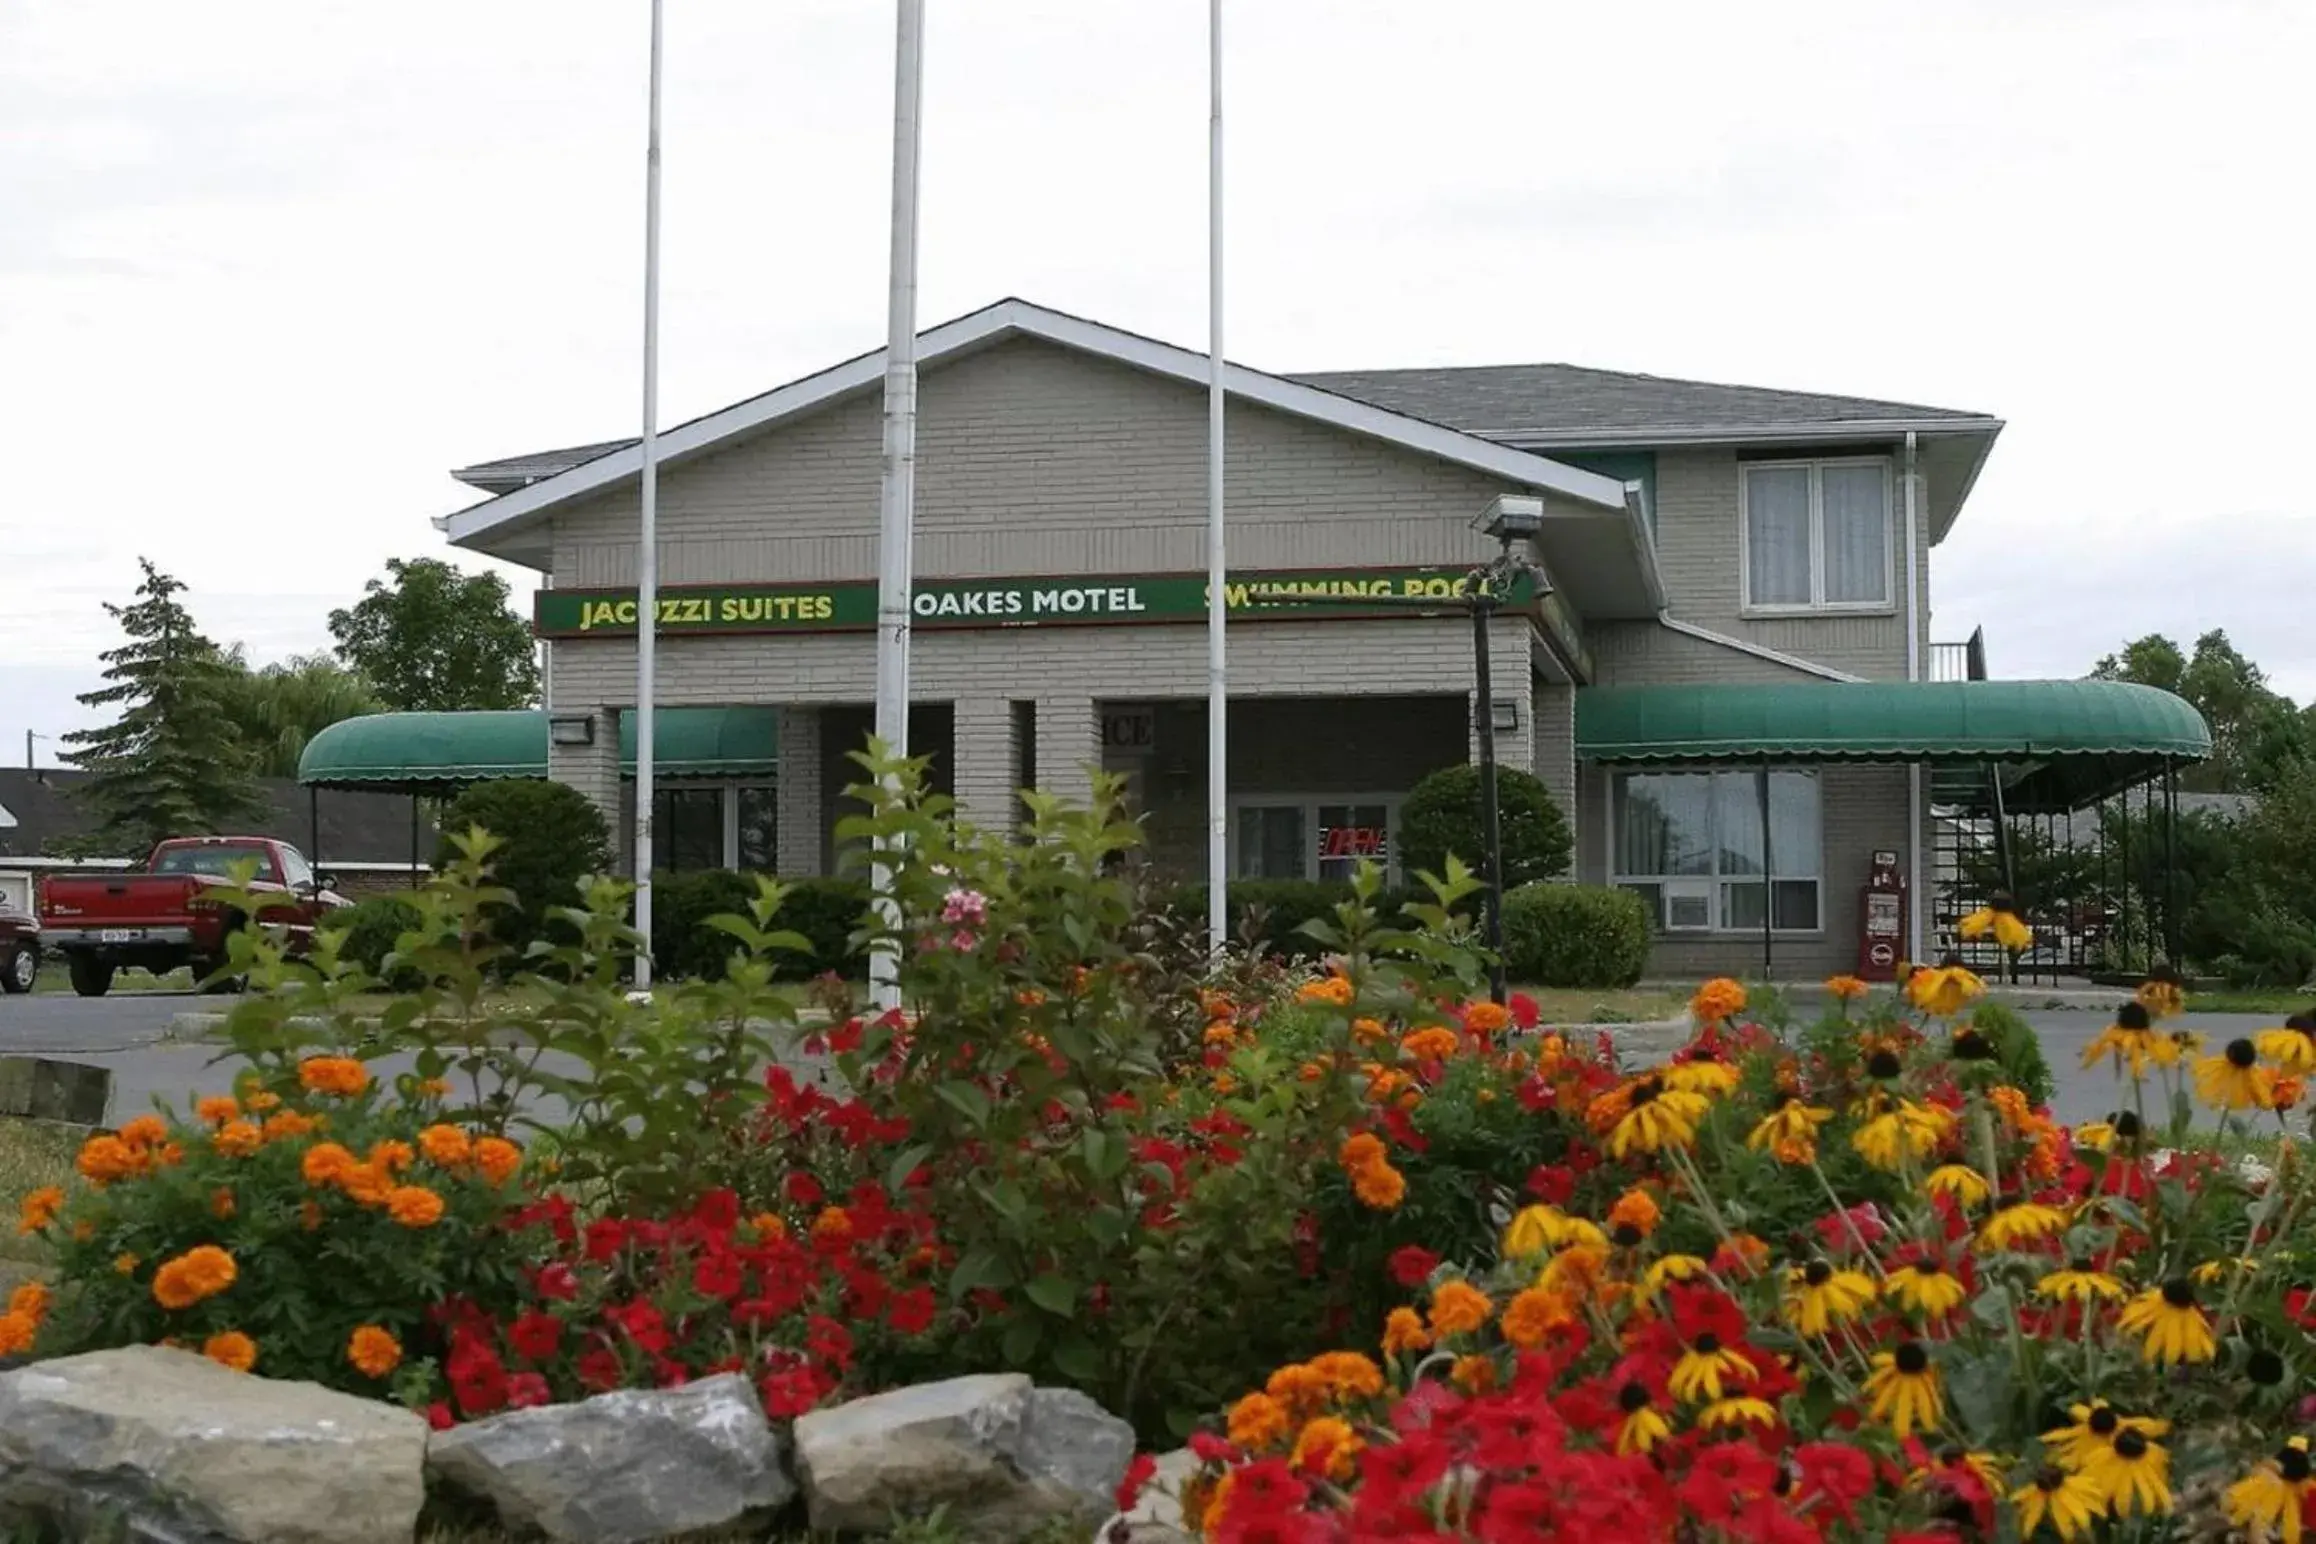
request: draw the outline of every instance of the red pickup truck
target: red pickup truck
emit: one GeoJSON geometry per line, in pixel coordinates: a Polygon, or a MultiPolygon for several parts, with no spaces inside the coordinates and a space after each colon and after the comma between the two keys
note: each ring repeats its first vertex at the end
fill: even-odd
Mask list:
{"type": "Polygon", "coordinates": [[[141,870],[54,876],[41,884],[37,905],[43,950],[65,959],[73,988],[82,996],[102,996],[119,968],[142,968],[158,974],[189,965],[197,981],[214,975],[227,959],[226,938],[246,920],[242,913],[205,893],[232,882],[236,866],[255,865],[249,888],[267,897],[257,920],[287,927],[292,951],[301,950],[322,914],[348,904],[292,845],[260,837],[197,837],[164,841],[155,848],[141,870]]]}

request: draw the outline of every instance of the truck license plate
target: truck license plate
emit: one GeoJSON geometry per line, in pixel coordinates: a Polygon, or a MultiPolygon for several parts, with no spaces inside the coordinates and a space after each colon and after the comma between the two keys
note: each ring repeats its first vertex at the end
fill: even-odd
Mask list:
{"type": "Polygon", "coordinates": [[[123,944],[135,941],[140,935],[138,930],[124,929],[101,929],[98,935],[100,943],[109,944],[123,944]]]}

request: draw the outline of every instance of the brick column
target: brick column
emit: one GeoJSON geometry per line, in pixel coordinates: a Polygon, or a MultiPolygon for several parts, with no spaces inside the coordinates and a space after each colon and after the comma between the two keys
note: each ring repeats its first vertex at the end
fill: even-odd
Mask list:
{"type": "Polygon", "coordinates": [[[633,862],[633,842],[622,828],[622,786],[619,749],[619,709],[607,706],[560,708],[550,715],[568,717],[584,712],[593,720],[592,742],[585,745],[558,745],[550,735],[548,772],[551,780],[571,786],[586,796],[602,816],[612,839],[615,872],[624,872],[633,862]]]}
{"type": "Polygon", "coordinates": [[[1001,697],[957,698],[953,704],[953,779],[958,819],[986,833],[1010,832],[1018,825],[1021,813],[1019,802],[1021,751],[1012,701],[1001,697]]]}
{"type": "Polygon", "coordinates": [[[1537,685],[1533,696],[1534,722],[1532,769],[1545,785],[1581,844],[1581,833],[1578,822],[1578,787],[1575,755],[1574,712],[1575,687],[1548,683],[1537,685]]]}
{"type": "Polygon", "coordinates": [[[779,766],[777,785],[776,860],[779,876],[790,878],[816,876],[824,871],[821,712],[813,707],[784,706],[778,709],[777,733],[779,766]]]}
{"type": "MultiPolygon", "coordinates": [[[[1510,701],[1518,705],[1519,727],[1513,730],[1497,730],[1495,747],[1498,766],[1534,770],[1535,749],[1533,727],[1535,704],[1528,624],[1524,619],[1504,618],[1494,621],[1490,635],[1491,690],[1495,701],[1510,701]]],[[[1487,709],[1477,702],[1473,671],[1466,665],[1467,701],[1473,705],[1473,715],[1468,718],[1467,759],[1476,764],[1479,756],[1478,712],[1487,709]]]]}
{"type": "Polygon", "coordinates": [[[1091,797],[1090,771],[1099,771],[1103,760],[1100,704],[1090,697],[1040,697],[1035,705],[1036,763],[1039,787],[1083,804],[1091,797]]]}

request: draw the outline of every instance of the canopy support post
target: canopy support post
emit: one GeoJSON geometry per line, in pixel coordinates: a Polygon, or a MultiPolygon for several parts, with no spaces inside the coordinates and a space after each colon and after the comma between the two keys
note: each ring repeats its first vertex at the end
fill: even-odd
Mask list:
{"type": "Polygon", "coordinates": [[[421,820],[419,795],[413,792],[410,802],[410,837],[408,887],[413,890],[419,888],[418,876],[421,820]]]}
{"type": "Polygon", "coordinates": [[[2176,884],[2176,830],[2178,815],[2178,788],[2175,758],[2167,754],[2164,760],[2165,831],[2165,896],[2164,919],[2165,948],[2169,962],[2175,970],[2181,969],[2176,884]]]}
{"type": "Polygon", "coordinates": [[[309,786],[309,861],[317,876],[322,862],[318,809],[320,787],[318,783],[309,786]]]}

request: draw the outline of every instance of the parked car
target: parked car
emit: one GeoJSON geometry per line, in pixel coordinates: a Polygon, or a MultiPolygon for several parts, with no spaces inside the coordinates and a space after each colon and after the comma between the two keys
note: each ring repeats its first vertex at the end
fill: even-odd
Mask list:
{"type": "Polygon", "coordinates": [[[273,839],[253,837],[198,837],[163,841],[140,870],[51,876],[42,883],[36,907],[45,950],[64,958],[74,990],[82,996],[103,996],[120,968],[142,968],[157,974],[189,966],[198,982],[215,976],[227,959],[227,938],[247,920],[243,913],[210,893],[232,883],[237,867],[255,865],[248,888],[260,897],[256,920],[286,928],[291,952],[303,952],[320,917],[348,903],[296,848],[273,839]]]}
{"type": "Polygon", "coordinates": [[[40,963],[42,938],[40,925],[36,918],[0,905],[0,992],[19,995],[30,991],[36,979],[40,963]]]}

